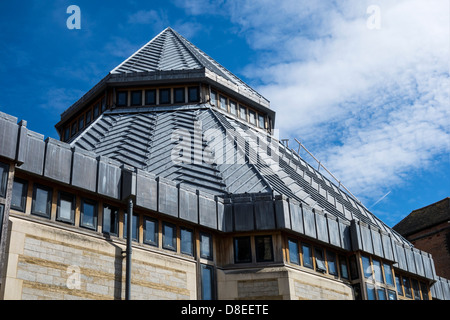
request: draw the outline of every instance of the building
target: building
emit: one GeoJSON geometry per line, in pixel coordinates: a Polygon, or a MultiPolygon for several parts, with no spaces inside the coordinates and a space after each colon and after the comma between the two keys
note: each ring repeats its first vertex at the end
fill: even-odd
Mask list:
{"type": "Polygon", "coordinates": [[[413,211],[396,225],[392,228],[397,231],[416,247],[432,254],[434,258],[436,273],[445,278],[450,278],[450,198],[448,197],[437,202],[422,208],[413,211]]]}
{"type": "Polygon", "coordinates": [[[62,139],[58,141],[28,130],[26,122],[0,112],[0,141],[1,279],[0,298],[5,299],[384,299],[450,299],[449,281],[436,275],[432,255],[414,247],[411,243],[372,214],[338,182],[328,177],[322,166],[311,165],[277,139],[275,132],[275,113],[266,99],[171,28],[167,28],[111,72],[64,113],[56,127],[62,139]]]}

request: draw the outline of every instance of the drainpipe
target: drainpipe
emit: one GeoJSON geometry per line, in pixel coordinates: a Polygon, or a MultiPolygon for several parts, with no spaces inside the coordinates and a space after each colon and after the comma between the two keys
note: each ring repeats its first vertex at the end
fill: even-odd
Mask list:
{"type": "Polygon", "coordinates": [[[133,199],[131,196],[128,200],[128,204],[127,227],[127,238],[126,261],[126,276],[125,299],[127,300],[131,300],[130,294],[131,290],[131,273],[132,251],[132,226],[133,208],[134,202],[133,204],[133,199]]]}

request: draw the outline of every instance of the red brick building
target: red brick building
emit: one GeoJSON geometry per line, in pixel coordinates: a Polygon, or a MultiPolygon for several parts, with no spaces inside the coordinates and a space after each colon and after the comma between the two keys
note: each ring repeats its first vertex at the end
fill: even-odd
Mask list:
{"type": "Polygon", "coordinates": [[[423,250],[432,254],[435,263],[436,273],[445,278],[450,277],[450,197],[427,206],[413,211],[393,228],[395,230],[405,237],[418,249],[423,250]]]}

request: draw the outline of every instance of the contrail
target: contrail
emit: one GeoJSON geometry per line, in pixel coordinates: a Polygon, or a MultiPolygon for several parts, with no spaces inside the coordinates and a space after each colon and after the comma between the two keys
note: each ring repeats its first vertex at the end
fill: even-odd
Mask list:
{"type": "Polygon", "coordinates": [[[373,207],[381,201],[391,193],[391,191],[390,191],[382,197],[372,205],[369,209],[373,208],[373,207]]]}

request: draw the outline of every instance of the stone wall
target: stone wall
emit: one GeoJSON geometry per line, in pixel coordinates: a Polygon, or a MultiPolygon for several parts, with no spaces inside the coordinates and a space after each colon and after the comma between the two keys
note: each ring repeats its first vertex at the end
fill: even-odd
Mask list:
{"type": "MultiPolygon", "coordinates": [[[[0,298],[7,299],[102,299],[124,299],[125,258],[122,254],[126,244],[106,240],[100,235],[92,235],[88,232],[53,226],[48,222],[37,222],[30,218],[10,216],[10,224],[11,232],[7,248],[7,270],[0,298]]],[[[195,262],[164,253],[141,248],[137,244],[133,249],[131,299],[196,299],[197,294],[196,279],[196,266],[195,262]]]]}

